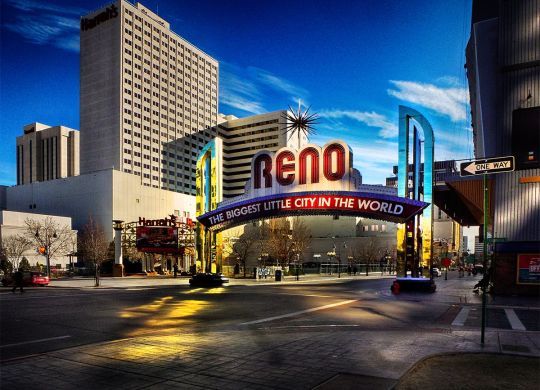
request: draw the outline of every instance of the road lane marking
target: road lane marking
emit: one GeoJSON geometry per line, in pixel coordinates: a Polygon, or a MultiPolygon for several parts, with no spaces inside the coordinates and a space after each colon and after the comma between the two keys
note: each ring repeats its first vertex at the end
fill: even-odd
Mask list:
{"type": "Polygon", "coordinates": [[[299,311],[278,316],[270,317],[258,320],[247,322],[242,323],[239,325],[250,325],[257,324],[290,317],[296,316],[301,314],[313,312],[322,310],[352,303],[359,300],[349,300],[336,303],[299,311]]]}
{"type": "Polygon", "coordinates": [[[70,335],[63,335],[65,336],[60,336],[56,337],[41,339],[29,341],[17,343],[14,343],[0,346],[0,348],[3,348],[17,346],[29,344],[44,342],[54,340],[69,338],[72,336],[70,335]]]}
{"type": "Polygon", "coordinates": [[[525,326],[522,323],[518,317],[513,309],[504,309],[505,312],[508,319],[513,330],[526,330],[525,326]]]}
{"type": "Polygon", "coordinates": [[[452,323],[452,326],[464,326],[465,321],[466,321],[470,311],[470,308],[468,307],[463,307],[456,317],[452,323]]]}

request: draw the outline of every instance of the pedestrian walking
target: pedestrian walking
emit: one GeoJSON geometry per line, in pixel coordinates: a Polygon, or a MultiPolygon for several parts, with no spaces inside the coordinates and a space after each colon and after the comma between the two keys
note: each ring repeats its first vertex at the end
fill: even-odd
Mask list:
{"type": "Polygon", "coordinates": [[[23,286],[23,275],[22,271],[18,270],[14,273],[14,286],[12,290],[12,291],[14,294],[16,290],[19,286],[21,294],[22,293],[24,293],[23,286]]]}
{"type": "Polygon", "coordinates": [[[174,278],[177,278],[178,270],[178,265],[175,263],[173,266],[173,272],[174,278]]]}

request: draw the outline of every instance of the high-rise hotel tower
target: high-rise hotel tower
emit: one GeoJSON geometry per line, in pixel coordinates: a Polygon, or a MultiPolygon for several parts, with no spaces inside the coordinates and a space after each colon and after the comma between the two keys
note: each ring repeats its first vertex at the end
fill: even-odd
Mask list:
{"type": "Polygon", "coordinates": [[[198,153],[207,142],[215,136],[218,110],[218,62],[214,59],[170,30],[169,23],[139,3],[134,5],[124,0],[118,1],[91,13],[81,19],[80,47],[80,90],[80,135],[81,139],[80,162],[81,174],[112,168],[138,176],[142,185],[195,195],[195,164],[198,153]]]}

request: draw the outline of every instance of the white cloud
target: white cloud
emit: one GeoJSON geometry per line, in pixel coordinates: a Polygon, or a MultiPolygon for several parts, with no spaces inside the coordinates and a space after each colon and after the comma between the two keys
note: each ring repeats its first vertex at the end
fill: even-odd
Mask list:
{"type": "Polygon", "coordinates": [[[322,110],[319,114],[321,117],[337,119],[342,118],[349,118],[365,124],[370,127],[380,128],[378,135],[385,138],[392,138],[398,135],[398,126],[383,115],[373,112],[350,111],[346,110],[322,110]]]}
{"type": "MultiPolygon", "coordinates": [[[[16,22],[12,23],[6,23],[5,28],[15,33],[20,35],[28,41],[37,45],[51,45],[62,49],[79,52],[79,23],[78,18],[52,14],[43,14],[24,12],[16,16],[16,22]]],[[[27,8],[19,8],[24,11],[27,8]]]]}
{"type": "Polygon", "coordinates": [[[308,95],[308,91],[303,88],[293,84],[293,83],[283,78],[281,78],[265,70],[258,68],[254,67],[250,67],[251,72],[255,73],[257,81],[279,92],[284,92],[289,95],[291,100],[296,100],[300,98],[305,102],[308,95]]]}
{"type": "Polygon", "coordinates": [[[281,108],[285,108],[286,102],[302,98],[305,105],[305,97],[309,94],[306,90],[298,86],[263,69],[252,67],[245,68],[237,65],[222,61],[220,64],[220,103],[253,114],[257,114],[269,111],[264,106],[270,101],[275,102],[281,99],[284,103],[281,108]]]}
{"type": "Polygon", "coordinates": [[[417,104],[430,109],[447,116],[453,121],[462,121],[466,119],[466,115],[468,100],[467,88],[451,87],[446,88],[436,86],[432,84],[423,83],[408,81],[403,81],[389,80],[398,89],[387,89],[388,94],[401,100],[417,104]]]}
{"type": "Polygon", "coordinates": [[[255,82],[247,77],[243,77],[246,73],[245,69],[226,62],[222,62],[220,70],[220,103],[246,112],[252,114],[257,114],[265,112],[262,102],[262,94],[255,82]]]}
{"type": "Polygon", "coordinates": [[[451,86],[458,87],[462,86],[462,84],[459,78],[454,76],[443,76],[438,78],[435,80],[439,83],[444,84],[451,86]]]}
{"type": "Polygon", "coordinates": [[[220,102],[225,105],[253,114],[260,114],[266,111],[260,102],[255,101],[247,99],[237,94],[226,92],[228,91],[223,91],[220,95],[220,102]]]}
{"type": "Polygon", "coordinates": [[[39,11],[37,12],[46,11],[53,12],[61,14],[70,14],[79,16],[83,14],[87,11],[81,8],[65,6],[58,6],[44,2],[37,2],[29,0],[10,0],[8,3],[15,8],[23,11],[32,12],[39,11]]]}
{"type": "Polygon", "coordinates": [[[392,166],[397,165],[398,159],[398,143],[377,140],[375,142],[360,144],[356,142],[348,143],[353,150],[354,158],[354,165],[362,174],[364,184],[385,184],[385,177],[392,177],[392,166]]]}

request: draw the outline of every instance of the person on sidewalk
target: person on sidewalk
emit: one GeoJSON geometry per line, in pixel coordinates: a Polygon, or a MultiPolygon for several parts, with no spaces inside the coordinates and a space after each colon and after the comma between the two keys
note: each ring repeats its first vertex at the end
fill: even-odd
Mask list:
{"type": "Polygon", "coordinates": [[[178,270],[178,265],[175,263],[173,266],[173,272],[174,278],[177,278],[178,270]]]}
{"type": "Polygon", "coordinates": [[[14,273],[14,286],[12,290],[12,293],[16,293],[15,292],[18,286],[19,287],[21,293],[24,293],[23,286],[23,275],[22,271],[18,270],[14,273]]]}

